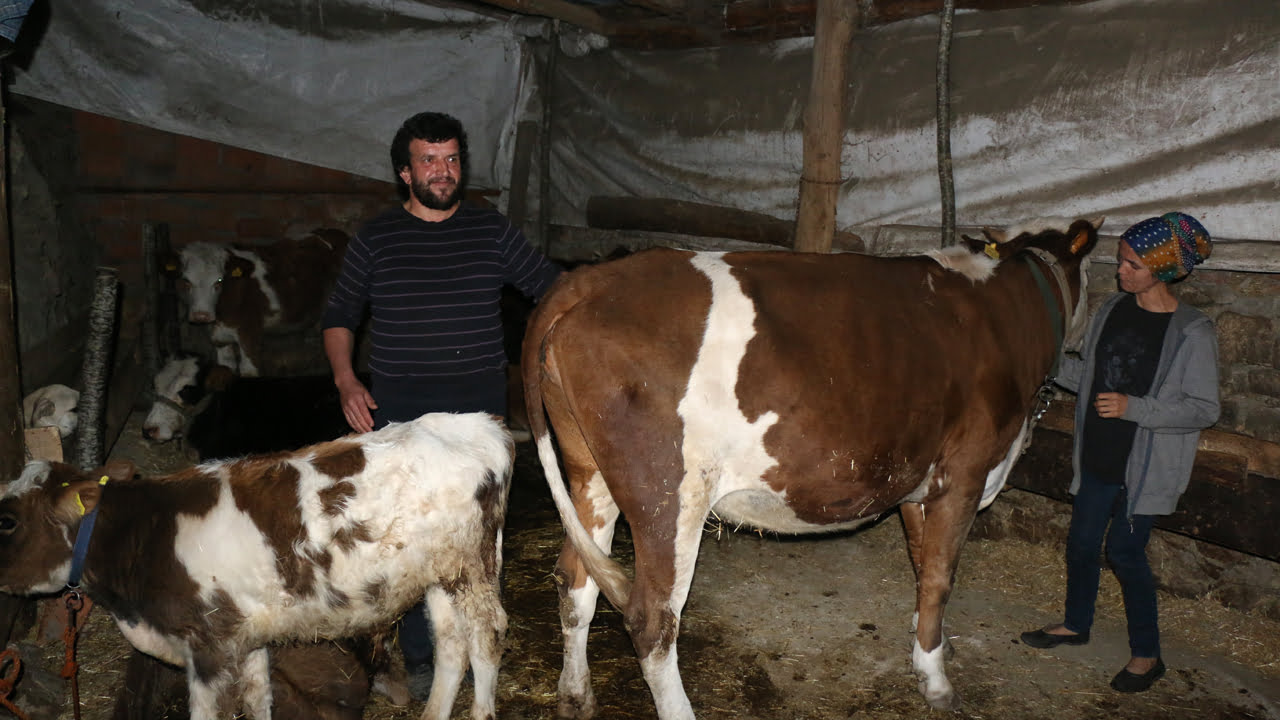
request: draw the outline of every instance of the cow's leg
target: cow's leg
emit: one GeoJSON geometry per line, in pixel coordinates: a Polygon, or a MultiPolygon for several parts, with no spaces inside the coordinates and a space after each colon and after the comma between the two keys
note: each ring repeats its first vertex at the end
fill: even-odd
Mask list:
{"type": "Polygon", "coordinates": [[[459,590],[452,596],[439,586],[433,586],[427,591],[426,600],[435,640],[434,676],[430,694],[420,720],[448,720],[465,671],[464,663],[468,655],[468,642],[464,617],[460,617],[454,605],[455,598],[466,589],[459,590]]]}
{"type": "Polygon", "coordinates": [[[241,691],[243,707],[248,714],[257,720],[270,720],[272,710],[272,697],[268,650],[264,648],[259,648],[250,652],[245,658],[241,666],[241,691]]]}
{"type": "Polygon", "coordinates": [[[185,663],[188,684],[190,720],[217,720],[223,716],[222,710],[227,697],[232,678],[231,668],[236,666],[223,653],[215,651],[193,651],[188,653],[185,663]]]}
{"type": "Polygon", "coordinates": [[[952,587],[960,550],[967,535],[980,499],[981,477],[970,484],[953,475],[940,492],[918,504],[908,503],[903,504],[902,514],[908,537],[908,545],[917,574],[916,593],[916,641],[912,655],[913,668],[920,677],[920,690],[931,707],[942,710],[954,710],[961,702],[946,676],[944,665],[946,646],[943,630],[943,616],[952,587]],[[976,485],[976,491],[969,491],[970,485],[976,485]]]}
{"type": "Polygon", "coordinates": [[[700,472],[692,472],[682,480],[678,512],[654,513],[641,520],[632,519],[631,525],[635,554],[636,577],[625,614],[628,628],[639,657],[644,675],[652,693],[660,720],[693,720],[695,716],[683,686],[678,667],[677,641],[681,615],[691,586],[704,525],[709,509],[707,502],[709,491],[696,491],[705,476],[700,472]],[[674,529],[664,523],[674,523],[674,529]]]}
{"type": "MultiPolygon", "coordinates": [[[[592,689],[587,657],[587,644],[590,625],[596,609],[599,587],[590,576],[571,543],[565,541],[555,572],[560,601],[560,609],[564,647],[563,665],[558,685],[558,717],[580,719],[593,717],[598,709],[592,689]]],[[[606,553],[610,551],[619,510],[614,503],[600,474],[591,466],[574,466],[570,453],[565,451],[569,478],[589,477],[584,484],[570,483],[576,509],[585,527],[589,529],[596,544],[606,553]]]]}
{"type": "Polygon", "coordinates": [[[507,627],[507,618],[500,602],[500,586],[495,577],[492,582],[477,584],[463,600],[462,609],[469,627],[470,659],[474,685],[472,716],[475,720],[493,719],[496,715],[497,676],[507,627]]]}

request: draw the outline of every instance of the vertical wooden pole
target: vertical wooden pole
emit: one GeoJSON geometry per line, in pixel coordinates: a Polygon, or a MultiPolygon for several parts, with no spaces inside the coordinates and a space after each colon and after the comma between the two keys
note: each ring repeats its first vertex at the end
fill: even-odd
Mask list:
{"type": "Polygon", "coordinates": [[[80,417],[75,463],[83,470],[91,470],[104,462],[106,446],[103,436],[105,425],[106,391],[111,372],[111,353],[115,331],[118,290],[118,275],[115,268],[99,267],[95,281],[94,301],[90,309],[89,328],[81,374],[81,393],[78,409],[80,417]]]}
{"type": "Polygon", "coordinates": [[[539,204],[538,213],[539,237],[537,243],[545,255],[551,255],[550,242],[550,183],[551,141],[553,86],[555,80],[556,64],[559,48],[560,28],[559,20],[553,20],[543,83],[542,113],[542,133],[540,151],[539,204]]]}
{"type": "Polygon", "coordinates": [[[845,111],[845,75],[848,51],[859,14],[858,3],[842,0],[818,0],[810,92],[804,115],[803,142],[803,164],[794,245],[796,250],[808,252],[829,252],[832,245],[841,180],[841,164],[845,111]]]}
{"type": "Polygon", "coordinates": [[[0,90],[0,484],[17,477],[24,463],[24,444],[22,422],[19,359],[14,308],[12,249],[8,200],[7,154],[8,131],[4,115],[3,92],[0,90]]]}
{"type": "Polygon", "coordinates": [[[941,17],[936,69],[937,123],[937,161],[939,177],[942,214],[942,233],[940,245],[944,248],[956,244],[955,230],[956,220],[952,158],[950,140],[951,112],[949,86],[952,31],[956,0],[944,0],[941,17]]]}

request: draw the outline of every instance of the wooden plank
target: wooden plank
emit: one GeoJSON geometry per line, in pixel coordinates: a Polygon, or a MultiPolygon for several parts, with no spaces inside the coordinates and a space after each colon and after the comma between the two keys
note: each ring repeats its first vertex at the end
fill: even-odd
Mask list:
{"type": "Polygon", "coordinates": [[[38,428],[28,428],[24,430],[24,436],[26,448],[25,461],[40,460],[46,460],[60,462],[64,460],[62,443],[58,427],[40,427],[38,428]]]}
{"type": "MultiPolygon", "coordinates": [[[[669,199],[595,196],[589,199],[587,207],[587,221],[590,227],[600,229],[672,233],[703,237],[727,238],[788,248],[792,247],[793,223],[768,215],[720,206],[669,199]]],[[[851,233],[837,232],[832,240],[836,248],[859,250],[863,247],[861,238],[851,233]]]]}
{"type": "MultiPolygon", "coordinates": [[[[1249,471],[1249,458],[1231,453],[1201,450],[1197,455],[1190,483],[1175,513],[1157,518],[1156,527],[1271,560],[1280,562],[1280,536],[1273,531],[1272,519],[1280,506],[1280,483],[1275,479],[1249,471]]],[[[1070,433],[1041,425],[1035,431],[1032,443],[1013,469],[1008,480],[1011,486],[1065,502],[1072,501],[1068,491],[1072,477],[1071,456],[1073,439],[1070,433]]]]}

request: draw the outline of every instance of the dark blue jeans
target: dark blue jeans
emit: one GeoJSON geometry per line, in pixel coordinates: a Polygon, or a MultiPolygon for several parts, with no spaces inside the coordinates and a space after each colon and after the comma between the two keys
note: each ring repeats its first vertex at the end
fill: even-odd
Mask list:
{"type": "MultiPolygon", "coordinates": [[[[412,420],[427,412],[487,412],[500,416],[505,415],[505,375],[499,372],[466,378],[434,388],[421,386],[394,386],[388,382],[374,382],[372,392],[379,406],[373,413],[374,428],[380,428],[392,422],[404,422],[412,420]]],[[[433,630],[425,602],[419,601],[403,617],[399,624],[398,637],[408,672],[422,671],[432,666],[434,658],[434,643],[433,630]]]]}
{"type": "Polygon", "coordinates": [[[1122,485],[1105,484],[1089,471],[1083,471],[1080,489],[1074,500],[1066,553],[1067,587],[1064,626],[1073,632],[1087,632],[1091,629],[1100,579],[1101,563],[1100,556],[1105,536],[1106,558],[1121,585],[1126,614],[1131,654],[1136,657],[1160,657],[1155,580],[1145,552],[1155,517],[1147,515],[1127,516],[1126,488],[1122,485]]]}

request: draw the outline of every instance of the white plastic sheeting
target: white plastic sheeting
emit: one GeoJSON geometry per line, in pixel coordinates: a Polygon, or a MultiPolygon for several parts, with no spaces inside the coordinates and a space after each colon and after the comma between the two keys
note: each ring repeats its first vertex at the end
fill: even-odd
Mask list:
{"type": "Polygon", "coordinates": [[[410,0],[267,0],[251,3],[228,3],[217,0],[79,0],[50,3],[50,23],[36,45],[29,68],[16,68],[11,91],[66,106],[294,160],[386,180],[392,179],[388,149],[392,137],[404,118],[424,110],[447,112],[461,119],[469,134],[472,185],[497,188],[509,173],[509,144],[528,97],[519,27],[498,19],[410,0]]]}
{"type": "MultiPolygon", "coordinates": [[[[1219,238],[1276,240],[1280,219],[1280,6],[1273,0],[1101,0],[1088,4],[957,15],[953,48],[953,148],[959,225],[997,224],[1039,216],[1106,215],[1111,233],[1144,217],[1175,209],[1195,215],[1219,238]]],[[[432,6],[421,0],[260,0],[244,4],[212,0],[78,0],[51,4],[52,19],[28,68],[17,68],[11,90],[59,104],[348,172],[390,179],[387,145],[402,119],[425,108],[450,112],[466,123],[471,140],[473,186],[507,187],[515,120],[533,116],[534,72],[521,38],[545,30],[544,21],[509,21],[432,6]]],[[[592,195],[631,195],[707,202],[794,218],[802,156],[801,121],[811,73],[811,39],[678,52],[595,50],[591,43],[558,58],[552,105],[551,221],[580,226],[592,195]]],[[[930,16],[857,33],[849,60],[849,107],[837,225],[851,229],[890,224],[939,225],[941,212],[936,168],[934,86],[937,17],[930,16]]]]}
{"type": "MultiPolygon", "coordinates": [[[[1078,6],[961,14],[956,17],[952,64],[953,150],[958,224],[996,224],[1036,217],[1107,215],[1111,233],[1148,216],[1176,209],[1198,216],[1217,238],[1276,240],[1280,227],[1280,4],[1255,0],[1107,0],[1078,6]]],[[[609,51],[560,61],[553,106],[575,110],[557,114],[553,134],[555,222],[581,225],[590,195],[631,195],[708,202],[794,218],[802,163],[802,112],[809,87],[812,42],[806,40],[675,53],[609,51]]],[[[937,18],[932,16],[857,33],[850,59],[848,124],[842,156],[844,184],[836,224],[851,229],[888,224],[940,226],[934,88],[937,18]]]]}

